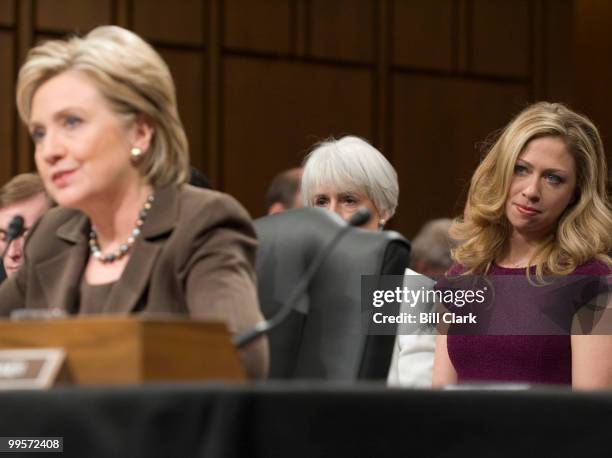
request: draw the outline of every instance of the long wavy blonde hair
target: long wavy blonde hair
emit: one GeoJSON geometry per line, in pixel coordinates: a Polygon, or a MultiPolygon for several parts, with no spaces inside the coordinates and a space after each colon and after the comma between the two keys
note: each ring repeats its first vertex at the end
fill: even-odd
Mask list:
{"type": "Polygon", "coordinates": [[[505,214],[505,206],[517,159],[530,141],[536,138],[550,136],[562,139],[573,157],[576,165],[576,198],[561,215],[556,229],[541,245],[528,262],[527,276],[531,267],[535,265],[536,277],[541,280],[545,273],[564,275],[570,273],[578,266],[596,257],[611,266],[609,254],[612,249],[612,207],[610,201],[606,160],[602,141],[597,129],[589,119],[558,103],[539,102],[523,110],[505,127],[476,170],[472,178],[463,217],[456,220],[451,227],[450,234],[459,244],[452,252],[454,260],[465,267],[465,273],[487,273],[493,262],[503,254],[510,232],[510,226],[505,214]]]}

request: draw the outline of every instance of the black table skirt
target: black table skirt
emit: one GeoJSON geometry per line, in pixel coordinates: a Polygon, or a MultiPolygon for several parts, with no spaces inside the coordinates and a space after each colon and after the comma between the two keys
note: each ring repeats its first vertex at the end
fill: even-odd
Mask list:
{"type": "MultiPolygon", "coordinates": [[[[0,393],[0,436],[64,436],[64,457],[340,457],[558,457],[612,456],[612,393],[575,393],[565,390],[436,392],[432,391],[389,389],[375,385],[351,386],[309,383],[289,384],[270,383],[258,385],[200,384],[151,385],[125,388],[64,388],[43,392],[26,391],[0,393]]],[[[52,456],[38,453],[31,456],[52,456]]]]}

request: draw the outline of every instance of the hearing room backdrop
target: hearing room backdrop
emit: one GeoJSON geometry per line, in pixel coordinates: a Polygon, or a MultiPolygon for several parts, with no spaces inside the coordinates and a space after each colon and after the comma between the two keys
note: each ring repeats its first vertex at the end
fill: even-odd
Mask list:
{"type": "Polygon", "coordinates": [[[189,136],[193,164],[209,175],[214,186],[236,196],[255,217],[263,214],[266,185],[278,171],[297,165],[312,144],[329,136],[351,133],[367,138],[385,153],[398,171],[401,185],[400,205],[392,226],[410,237],[427,219],[456,214],[462,206],[460,197],[479,157],[478,143],[528,103],[542,99],[564,101],[579,111],[585,111],[600,127],[609,146],[612,129],[609,83],[612,67],[612,41],[612,2],[599,0],[147,0],[0,0],[0,181],[34,168],[31,148],[26,131],[19,125],[13,99],[16,73],[28,49],[40,40],[86,31],[99,24],[114,23],[134,30],[153,43],[167,61],[177,83],[180,112],[189,136]]]}

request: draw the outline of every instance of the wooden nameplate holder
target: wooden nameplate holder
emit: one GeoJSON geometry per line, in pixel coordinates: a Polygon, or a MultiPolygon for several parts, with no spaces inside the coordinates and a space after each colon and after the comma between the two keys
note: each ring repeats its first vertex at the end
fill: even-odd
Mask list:
{"type": "Polygon", "coordinates": [[[43,348],[59,348],[64,350],[66,357],[58,379],[79,385],[106,384],[136,384],[155,381],[242,380],[246,378],[224,323],[175,318],[167,319],[128,317],[104,317],[86,318],[74,318],[47,320],[0,321],[0,350],[9,350],[43,348]]]}

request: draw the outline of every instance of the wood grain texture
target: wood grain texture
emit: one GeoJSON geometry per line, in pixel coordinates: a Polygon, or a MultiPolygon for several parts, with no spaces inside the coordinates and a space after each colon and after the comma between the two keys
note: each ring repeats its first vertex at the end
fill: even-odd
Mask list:
{"type": "Polygon", "coordinates": [[[471,57],[471,71],[477,73],[506,76],[525,77],[529,75],[529,64],[530,48],[533,44],[530,25],[530,0],[472,0],[471,34],[470,39],[472,48],[471,57]]]}
{"type": "MultiPolygon", "coordinates": [[[[35,33],[33,27],[34,18],[33,0],[24,0],[19,2],[19,7],[17,13],[17,31],[16,35],[17,45],[17,62],[14,72],[15,77],[18,73],[18,68],[25,60],[30,48],[34,45],[35,33]]],[[[31,172],[35,169],[33,153],[33,148],[31,138],[29,132],[19,119],[14,132],[16,138],[17,152],[15,173],[31,172]]],[[[14,104],[14,93],[8,103],[14,104]]]]}
{"type": "Polygon", "coordinates": [[[237,49],[273,53],[288,54],[291,49],[291,2],[286,0],[260,0],[256,1],[248,0],[227,0],[223,2],[224,47],[230,49],[237,49]]]}
{"type": "Polygon", "coordinates": [[[310,0],[309,5],[310,9],[307,26],[309,40],[307,42],[310,56],[367,63],[373,62],[375,49],[375,27],[376,23],[374,0],[310,0]]]}
{"type": "Polygon", "coordinates": [[[223,108],[223,163],[225,189],[245,205],[255,218],[263,214],[265,191],[273,176],[282,170],[299,165],[312,145],[331,136],[339,136],[351,133],[371,139],[373,121],[372,74],[369,70],[277,61],[240,58],[232,58],[225,61],[224,73],[225,77],[223,108]]]}
{"type": "Polygon", "coordinates": [[[135,31],[148,39],[170,43],[201,46],[205,43],[204,39],[206,32],[204,21],[204,0],[183,0],[179,2],[171,0],[133,0],[133,27],[135,31]]]}
{"type": "Polygon", "coordinates": [[[612,157],[610,151],[612,147],[612,120],[610,88],[610,83],[612,76],[612,21],[612,2],[601,0],[576,0],[574,4],[574,15],[575,31],[573,53],[575,68],[575,78],[574,82],[576,104],[576,108],[589,116],[600,130],[604,143],[607,148],[609,171],[612,166],[612,157]]]}
{"type": "Polygon", "coordinates": [[[11,26],[15,24],[15,0],[0,0],[0,25],[6,25],[11,26]]]}
{"type": "Polygon", "coordinates": [[[204,68],[204,56],[198,52],[187,50],[177,50],[158,47],[158,50],[170,68],[177,90],[177,99],[180,116],[188,138],[192,165],[200,170],[205,172],[204,168],[208,157],[205,139],[206,131],[206,108],[204,104],[204,95],[207,85],[207,80],[204,68]]]}
{"type": "Polygon", "coordinates": [[[16,151],[14,151],[15,119],[14,116],[14,86],[13,82],[15,77],[13,61],[14,55],[14,34],[7,32],[0,32],[0,67],[2,70],[2,75],[0,78],[0,184],[5,183],[13,174],[15,166],[16,151]]]}
{"type": "Polygon", "coordinates": [[[37,0],[35,3],[35,28],[53,31],[86,33],[93,28],[99,25],[105,25],[111,23],[112,17],[112,0],[37,0]]]}
{"type": "Polygon", "coordinates": [[[433,2],[428,0],[395,0],[392,6],[393,10],[392,21],[392,33],[393,65],[415,68],[434,69],[451,71],[452,65],[453,28],[453,0],[437,0],[433,2]]]}
{"type": "MultiPolygon", "coordinates": [[[[568,104],[573,105],[575,101],[575,95],[578,88],[574,87],[575,83],[572,72],[568,70],[581,67],[575,67],[573,51],[573,45],[574,39],[571,25],[573,20],[573,8],[574,2],[570,0],[545,1],[543,13],[546,27],[543,39],[543,89],[544,93],[541,98],[553,101],[561,101],[568,104]]],[[[612,52],[611,39],[607,38],[610,47],[608,51],[612,52]]],[[[582,74],[583,70],[578,70],[578,74],[582,74]]],[[[592,72],[588,71],[589,76],[593,76],[592,72]]],[[[607,15],[612,15],[612,9],[607,15]]],[[[612,75],[612,69],[609,74],[612,75]]]]}
{"type": "Polygon", "coordinates": [[[243,380],[244,375],[224,324],[184,319],[148,320],[131,317],[100,317],[42,321],[0,321],[0,349],[60,347],[67,351],[67,369],[71,380],[77,385],[108,384],[134,384],[152,381],[203,380],[208,379],[243,380]]]}
{"type": "Polygon", "coordinates": [[[460,80],[451,78],[440,78],[436,79],[420,76],[396,75],[393,80],[394,101],[392,138],[394,164],[398,172],[400,183],[400,203],[393,227],[411,238],[428,219],[443,217],[453,217],[461,214],[463,203],[462,198],[467,190],[471,176],[479,161],[482,143],[490,133],[505,126],[511,118],[528,100],[528,92],[526,86],[460,80]]]}

